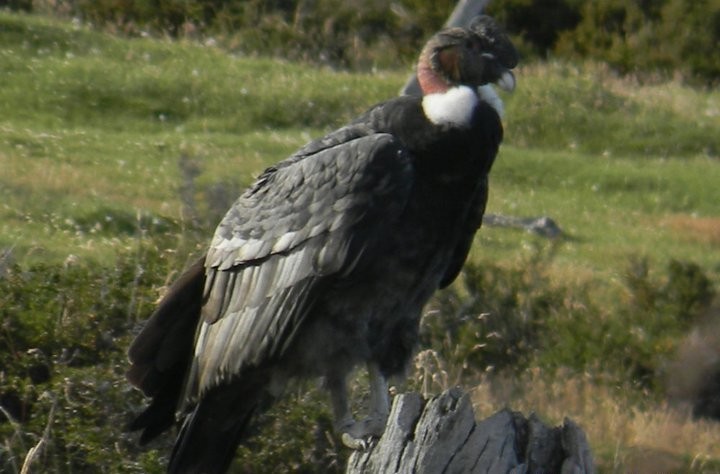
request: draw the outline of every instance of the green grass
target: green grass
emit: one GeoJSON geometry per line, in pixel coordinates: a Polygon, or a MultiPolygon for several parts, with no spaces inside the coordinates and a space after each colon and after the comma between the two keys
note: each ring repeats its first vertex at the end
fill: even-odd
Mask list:
{"type": "MultiPolygon", "coordinates": [[[[125,350],[134,324],[147,315],[159,290],[205,244],[223,210],[253,177],[309,140],[340,125],[373,104],[396,95],[410,68],[398,64],[398,70],[350,74],[300,63],[237,56],[194,42],[118,38],[65,22],[0,12],[0,250],[10,249],[17,266],[1,281],[11,290],[0,296],[0,313],[15,322],[0,326],[0,345],[14,348],[0,364],[36,403],[37,416],[20,428],[0,447],[0,465],[7,466],[7,456],[23,456],[42,433],[53,400],[39,397],[42,390],[58,395],[56,451],[46,467],[71,466],[70,473],[99,467],[107,456],[115,459],[103,469],[127,472],[156,472],[162,461],[156,453],[140,454],[126,435],[98,430],[103,418],[118,426],[142,401],[122,380],[125,350]],[[36,386],[8,367],[31,365],[30,348],[40,348],[53,362],[54,376],[47,387],[36,386]],[[104,378],[111,386],[107,400],[92,399],[93,380],[104,378]],[[85,355],[80,368],[62,361],[65,349],[85,355]],[[113,454],[90,447],[111,445],[120,438],[113,454]],[[84,420],[73,418],[74,410],[90,410],[84,420]],[[60,328],[66,333],[59,341],[49,335],[60,328]],[[93,434],[83,446],[84,429],[93,434]],[[108,336],[113,342],[108,349],[102,344],[108,336]],[[103,358],[99,365],[87,364],[94,358],[103,358]]],[[[563,301],[547,312],[577,339],[567,350],[583,352],[584,343],[571,318],[587,318],[582,332],[597,339],[596,317],[619,335],[625,322],[615,312],[642,329],[642,315],[628,316],[635,307],[628,303],[627,275],[629,263],[647,257],[653,285],[665,289],[663,271],[671,260],[696,262],[716,285],[720,282],[720,92],[694,89],[675,83],[641,85],[631,79],[618,78],[599,65],[529,64],[517,70],[518,90],[506,98],[506,139],[492,173],[488,212],[520,216],[551,216],[566,233],[556,244],[514,229],[483,228],[472,251],[473,262],[492,262],[500,268],[524,269],[537,253],[551,254],[537,281],[524,282],[533,302],[563,294],[563,301]]],[[[613,472],[615,448],[602,439],[600,464],[613,472]]],[[[662,334],[650,334],[648,344],[670,344],[662,334]]],[[[601,359],[603,344],[599,348],[585,351],[601,359]]],[[[307,414],[295,412],[288,417],[305,421],[307,414]]],[[[606,347],[620,345],[612,333],[606,347]]],[[[7,263],[0,261],[0,276],[7,263]]]]}
{"type": "MultiPolygon", "coordinates": [[[[606,275],[621,267],[629,255],[646,255],[662,263],[670,258],[687,259],[702,262],[708,270],[720,268],[720,255],[717,251],[718,211],[716,203],[720,202],[720,187],[711,185],[718,178],[716,161],[703,157],[687,157],[671,159],[640,159],[633,157],[617,157],[611,158],[560,151],[532,150],[509,146],[505,147],[492,176],[489,212],[528,216],[546,215],[555,219],[568,236],[558,255],[559,261],[606,275]],[[710,222],[710,235],[698,235],[673,223],[710,222]]],[[[479,234],[478,252],[511,259],[523,242],[532,241],[533,237],[512,231],[486,229],[479,234]]]]}
{"type": "MultiPolygon", "coordinates": [[[[13,246],[19,258],[63,259],[69,253],[105,259],[112,253],[112,242],[74,231],[66,222],[103,212],[148,213],[161,219],[179,220],[181,206],[177,191],[181,181],[178,159],[184,153],[197,161],[202,171],[199,182],[209,184],[224,179],[245,185],[266,166],[283,158],[309,139],[344,122],[373,103],[394,95],[407,74],[406,70],[368,74],[352,74],[268,59],[233,57],[214,47],[145,39],[124,40],[46,19],[4,14],[0,18],[3,46],[0,57],[5,82],[0,90],[0,163],[3,169],[0,246],[13,246]]],[[[690,243],[681,231],[662,225],[663,219],[679,214],[700,218],[717,218],[720,190],[716,184],[720,133],[720,93],[699,92],[676,85],[634,87],[596,66],[530,65],[518,71],[519,90],[507,99],[506,140],[492,178],[490,212],[552,216],[572,237],[559,257],[580,266],[607,272],[629,253],[643,252],[663,262],[670,253],[716,265],[711,240],[690,243]]],[[[527,236],[511,231],[489,229],[479,236],[483,253],[507,258],[527,236]]]]}
{"type": "Polygon", "coordinates": [[[245,185],[266,166],[281,159],[322,130],[339,125],[369,105],[395,93],[402,76],[389,74],[352,75],[274,60],[235,58],[213,48],[144,39],[122,40],[45,19],[0,13],[0,34],[3,40],[0,60],[4,86],[0,90],[0,191],[5,203],[0,209],[0,247],[13,246],[20,259],[41,253],[44,259],[63,259],[68,253],[107,258],[108,242],[98,242],[93,236],[71,235],[60,223],[105,209],[146,212],[173,220],[178,220],[179,157],[184,153],[199,161],[205,182],[231,178],[245,185]],[[84,238],[93,240],[92,251],[82,252],[84,238]]]}

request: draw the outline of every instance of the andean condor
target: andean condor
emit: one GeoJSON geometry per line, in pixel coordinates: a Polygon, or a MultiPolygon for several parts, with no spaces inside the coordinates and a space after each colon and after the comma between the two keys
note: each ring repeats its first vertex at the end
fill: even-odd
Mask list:
{"type": "Polygon", "coordinates": [[[501,103],[489,83],[512,91],[517,54],[507,36],[491,18],[482,15],[467,28],[448,28],[433,36],[422,51],[416,70],[423,97],[402,96],[375,106],[349,124],[310,143],[285,160],[266,170],[229,210],[217,229],[206,254],[176,281],[130,347],[128,380],[153,400],[129,428],[142,431],[141,444],[157,436],[179,420],[183,422],[167,470],[172,473],[225,473],[254,416],[271,405],[291,377],[323,377],[330,393],[335,428],[348,442],[382,434],[389,409],[387,377],[404,372],[416,345],[422,308],[435,290],[451,283],[460,271],[482,219],[488,195],[488,176],[502,138],[501,103]],[[346,378],[360,364],[367,365],[371,393],[369,418],[355,422],[348,405],[346,378]]]}

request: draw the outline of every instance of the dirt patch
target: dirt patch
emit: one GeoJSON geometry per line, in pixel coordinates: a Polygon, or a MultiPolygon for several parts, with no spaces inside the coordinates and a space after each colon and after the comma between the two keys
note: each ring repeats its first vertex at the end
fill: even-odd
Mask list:
{"type": "Polygon", "coordinates": [[[678,214],[665,218],[661,221],[662,225],[676,232],[686,239],[708,244],[720,245],[720,217],[694,217],[690,215],[682,214],[678,214]]]}

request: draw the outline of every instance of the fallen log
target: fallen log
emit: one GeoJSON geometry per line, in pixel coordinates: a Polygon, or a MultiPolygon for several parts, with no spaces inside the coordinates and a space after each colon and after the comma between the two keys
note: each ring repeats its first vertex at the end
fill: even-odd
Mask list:
{"type": "Polygon", "coordinates": [[[520,413],[505,409],[480,422],[476,422],[469,396],[456,387],[426,401],[417,392],[395,396],[384,435],[370,444],[366,450],[353,452],[348,462],[346,474],[404,473],[410,474],[469,473],[595,473],[592,456],[585,434],[579,426],[567,418],[560,427],[548,427],[533,413],[527,418],[520,413]]]}
{"type": "Polygon", "coordinates": [[[561,236],[563,232],[554,220],[549,217],[525,218],[492,214],[487,214],[483,216],[483,226],[504,227],[522,229],[528,232],[534,233],[541,236],[553,239],[561,236]]]}

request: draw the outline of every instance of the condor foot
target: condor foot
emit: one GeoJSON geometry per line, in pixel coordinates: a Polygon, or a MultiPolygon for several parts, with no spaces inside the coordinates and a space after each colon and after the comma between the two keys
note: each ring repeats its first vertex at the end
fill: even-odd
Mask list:
{"type": "Polygon", "coordinates": [[[375,415],[360,421],[353,421],[344,424],[336,429],[341,435],[341,439],[344,445],[352,449],[362,451],[367,450],[373,438],[379,438],[384,432],[387,416],[375,415]]]}

